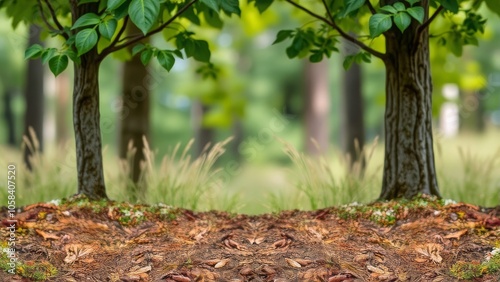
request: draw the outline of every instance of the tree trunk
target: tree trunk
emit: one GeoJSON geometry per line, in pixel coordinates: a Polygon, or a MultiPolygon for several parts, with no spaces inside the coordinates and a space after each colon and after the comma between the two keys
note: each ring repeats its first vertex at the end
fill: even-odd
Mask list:
{"type": "MultiPolygon", "coordinates": [[[[130,141],[136,153],[129,160],[130,172],[129,177],[133,184],[128,188],[135,199],[140,198],[144,195],[146,186],[140,185],[141,169],[141,163],[145,161],[144,146],[143,137],[149,142],[150,138],[150,93],[147,68],[142,63],[139,55],[135,55],[131,60],[124,63],[124,68],[122,84],[122,104],[120,116],[119,157],[123,159],[127,159],[130,141]]],[[[129,23],[128,30],[128,34],[136,34],[142,32],[134,25],[129,23]]]]}
{"type": "MultiPolygon", "coordinates": [[[[102,156],[102,144],[100,128],[99,95],[99,90],[98,75],[100,62],[97,53],[97,48],[95,47],[80,57],[81,62],[74,65],[73,113],[73,121],[75,136],[77,165],[78,187],[78,194],[83,194],[92,199],[107,199],[104,180],[102,156]]],[[[98,5],[93,3],[78,5],[74,0],[72,15],[74,21],[82,15],[89,12],[98,13],[98,5]]]]}
{"type": "Polygon", "coordinates": [[[6,88],[4,91],[3,99],[4,109],[4,115],[7,131],[7,144],[10,146],[14,147],[18,144],[16,144],[16,139],[15,120],[14,113],[12,107],[12,102],[14,94],[14,90],[9,87],[5,86],[6,88]]]}
{"type": "Polygon", "coordinates": [[[328,85],[328,64],[326,60],[319,63],[314,63],[307,62],[305,69],[306,88],[305,95],[305,120],[306,152],[311,155],[323,155],[327,153],[329,142],[329,128],[328,121],[329,117],[330,101],[328,85]]]}
{"type": "Polygon", "coordinates": [[[352,172],[356,163],[359,167],[357,172],[361,175],[365,165],[365,161],[361,151],[364,145],[364,112],[362,92],[362,86],[361,69],[360,65],[355,63],[344,73],[344,81],[342,97],[342,104],[341,109],[342,113],[341,120],[342,135],[341,133],[343,151],[348,156],[349,168],[352,172]]]}
{"type": "Polygon", "coordinates": [[[67,73],[63,71],[56,79],[56,102],[55,111],[56,133],[56,141],[58,145],[64,145],[69,137],[67,119],[68,121],[68,110],[69,88],[70,90],[69,82],[69,78],[67,73]]]}
{"type": "MultiPolygon", "coordinates": [[[[43,90],[44,86],[43,79],[43,66],[41,60],[29,60],[28,62],[25,93],[25,119],[24,134],[31,145],[26,146],[24,150],[24,163],[29,170],[32,170],[32,166],[31,159],[34,154],[43,151],[43,131],[44,109],[44,95],[43,90]],[[32,128],[35,134],[33,137],[28,128],[32,128]],[[33,145],[38,143],[38,147],[33,145]],[[34,140],[35,137],[38,140],[34,140]]],[[[28,45],[41,44],[39,37],[40,33],[40,28],[35,25],[30,25],[29,30],[29,36],[28,45]]]]}
{"type": "MultiPolygon", "coordinates": [[[[429,34],[425,30],[419,39],[415,40],[417,25],[414,21],[403,34],[395,27],[386,33],[386,102],[385,125],[385,154],[383,184],[380,200],[384,200],[403,197],[408,198],[414,197],[420,193],[439,196],[435,170],[434,160],[432,126],[432,83],[430,74],[429,47],[429,34]]],[[[421,4],[428,13],[428,2],[424,0],[421,4]]],[[[385,5],[389,1],[384,1],[380,5],[385,5]]]]}
{"type": "Polygon", "coordinates": [[[213,145],[215,132],[213,128],[210,128],[203,126],[203,117],[208,110],[209,110],[209,106],[205,105],[201,101],[195,100],[192,105],[192,116],[193,124],[195,132],[196,152],[195,152],[197,156],[201,156],[204,151],[208,145],[213,145]]]}

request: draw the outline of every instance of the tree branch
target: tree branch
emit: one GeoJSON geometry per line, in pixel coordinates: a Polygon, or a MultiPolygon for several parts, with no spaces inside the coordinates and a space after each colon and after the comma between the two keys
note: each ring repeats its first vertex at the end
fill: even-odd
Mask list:
{"type": "Polygon", "coordinates": [[[362,49],[374,56],[383,60],[385,60],[385,54],[384,54],[373,49],[368,46],[354,37],[348,34],[344,31],[337,25],[333,19],[333,17],[327,8],[326,1],[323,0],[323,4],[325,5],[325,10],[326,8],[331,21],[326,18],[311,11],[305,7],[291,0],[285,0],[290,4],[303,11],[315,18],[320,20],[324,22],[330,26],[338,32],[343,37],[347,40],[357,45],[362,49]]]}
{"type": "Polygon", "coordinates": [[[366,2],[365,2],[367,6],[372,14],[376,14],[376,11],[370,1],[371,0],[366,0],[366,2]]]}
{"type": "Polygon", "coordinates": [[[53,8],[49,2],[48,0],[44,0],[48,8],[52,18],[57,27],[61,32],[61,35],[67,40],[69,37],[69,35],[64,32],[64,28],[60,23],[57,18],[57,16],[53,8]]]}
{"type": "Polygon", "coordinates": [[[45,16],[43,6],[40,0],[37,0],[40,11],[40,14],[43,21],[50,31],[57,32],[58,30],[53,26],[50,23],[45,16]]]}
{"type": "Polygon", "coordinates": [[[418,32],[419,34],[425,30],[430,25],[443,9],[443,6],[439,6],[430,18],[429,18],[418,28],[418,32]]]}
{"type": "Polygon", "coordinates": [[[113,46],[115,46],[119,41],[121,36],[125,30],[128,23],[129,16],[127,15],[124,19],[123,25],[122,26],[118,32],[117,36],[115,37],[108,47],[113,46]]]}
{"type": "Polygon", "coordinates": [[[104,49],[99,56],[101,60],[102,59],[106,58],[105,57],[111,53],[127,47],[137,42],[161,31],[169,25],[181,15],[194,4],[199,0],[191,0],[189,3],[177,11],[177,13],[171,18],[161,25],[156,28],[152,30],[147,34],[132,38],[122,44],[117,45],[113,46],[109,46],[104,49]]]}

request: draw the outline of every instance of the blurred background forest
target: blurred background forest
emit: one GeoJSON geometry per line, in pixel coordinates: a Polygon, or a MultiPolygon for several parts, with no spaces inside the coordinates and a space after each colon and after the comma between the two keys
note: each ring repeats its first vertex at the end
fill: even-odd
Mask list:
{"type": "MultiPolygon", "coordinates": [[[[296,208],[311,209],[353,202],[368,202],[378,197],[382,177],[383,141],[384,95],[384,73],[382,63],[375,59],[369,64],[355,64],[346,72],[343,67],[344,56],[352,53],[348,46],[329,60],[316,64],[286,58],[286,44],[271,45],[280,29],[292,29],[302,21],[299,15],[284,7],[270,9],[261,16],[253,6],[243,8],[242,19],[227,19],[222,31],[206,29],[196,32],[211,43],[212,59],[219,71],[217,80],[201,78],[196,62],[178,59],[170,74],[154,61],[145,70],[137,59],[125,64],[122,60],[130,58],[130,53],[120,52],[103,62],[100,73],[101,99],[101,122],[105,159],[105,175],[110,198],[117,200],[131,200],[130,187],[134,185],[128,177],[134,162],[123,161],[131,152],[127,136],[139,132],[146,134],[150,151],[143,165],[149,168],[146,202],[163,202],[201,210],[216,208],[247,213],[257,213],[296,208]],[[203,155],[205,144],[220,142],[233,135],[220,158],[217,151],[203,155]],[[364,144],[364,154],[358,155],[354,143],[355,138],[364,144]],[[149,92],[134,92],[133,80],[149,92]],[[186,146],[190,154],[181,155],[186,146]]],[[[479,45],[451,51],[464,54],[460,58],[446,52],[437,39],[430,42],[434,85],[434,123],[437,168],[443,197],[488,206],[499,205],[500,188],[500,19],[491,15],[479,45]]],[[[18,202],[22,204],[70,196],[76,192],[76,170],[71,111],[72,68],[55,78],[41,62],[24,60],[24,49],[36,41],[37,28],[20,25],[14,30],[5,15],[0,14],[0,79],[1,106],[0,151],[2,168],[13,162],[19,167],[18,202]],[[37,138],[31,138],[26,124],[34,128],[37,138]],[[22,150],[27,147],[26,157],[22,150]]],[[[46,36],[41,42],[48,47],[57,44],[46,36]]],[[[156,46],[164,45],[163,40],[153,37],[156,46]]],[[[168,30],[159,36],[170,37],[168,30]]]]}

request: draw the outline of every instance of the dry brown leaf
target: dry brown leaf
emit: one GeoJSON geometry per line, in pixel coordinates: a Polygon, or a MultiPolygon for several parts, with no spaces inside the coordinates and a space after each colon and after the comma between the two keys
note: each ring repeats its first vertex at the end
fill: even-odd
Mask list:
{"type": "Polygon", "coordinates": [[[449,239],[455,239],[459,240],[461,236],[462,236],[467,233],[467,229],[464,229],[453,233],[447,234],[449,235],[444,236],[444,238],[449,239]]]}
{"type": "Polygon", "coordinates": [[[217,268],[216,269],[224,267],[230,260],[231,259],[223,259],[221,260],[213,266],[215,267],[213,268],[217,268]]]}
{"type": "Polygon", "coordinates": [[[359,254],[354,257],[354,261],[359,262],[363,262],[367,261],[370,257],[370,255],[368,254],[359,254]]]}
{"type": "Polygon", "coordinates": [[[424,258],[416,258],[413,260],[419,263],[423,263],[428,261],[428,259],[424,258]]]}
{"type": "Polygon", "coordinates": [[[379,274],[383,274],[386,272],[383,269],[373,266],[369,264],[366,266],[369,271],[379,274]]]}
{"type": "Polygon", "coordinates": [[[289,265],[293,267],[298,268],[302,267],[301,264],[294,260],[293,259],[285,258],[285,260],[287,263],[289,265]]]}
{"type": "Polygon", "coordinates": [[[416,247],[415,250],[419,253],[427,257],[432,261],[437,263],[441,263],[442,261],[442,257],[440,256],[440,252],[443,248],[441,245],[433,243],[429,243],[424,246],[416,247]]]}
{"type": "Polygon", "coordinates": [[[297,258],[298,259],[293,259],[297,262],[302,266],[306,266],[314,262],[315,261],[310,260],[297,258]]]}
{"type": "Polygon", "coordinates": [[[131,269],[132,270],[127,274],[130,275],[139,275],[143,273],[147,273],[147,272],[151,271],[152,267],[149,265],[147,266],[146,266],[133,270],[132,269],[136,268],[135,267],[131,269]]]}
{"type": "Polygon", "coordinates": [[[68,263],[72,263],[78,259],[92,252],[94,248],[89,247],[85,247],[79,244],[70,244],[65,246],[65,249],[67,254],[64,260],[64,262],[68,263]]]}
{"type": "Polygon", "coordinates": [[[37,229],[35,229],[36,233],[43,237],[44,239],[45,240],[50,239],[59,240],[60,238],[60,237],[54,234],[50,233],[37,229]]]}

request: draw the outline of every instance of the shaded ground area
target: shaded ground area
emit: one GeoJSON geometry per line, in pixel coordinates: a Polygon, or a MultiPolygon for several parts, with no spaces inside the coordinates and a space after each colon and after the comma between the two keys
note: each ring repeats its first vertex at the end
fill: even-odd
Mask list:
{"type": "MultiPolygon", "coordinates": [[[[298,281],[458,281],[456,275],[476,281],[500,281],[500,249],[500,220],[495,210],[484,210],[468,204],[455,204],[443,205],[443,201],[421,198],[414,201],[379,203],[366,206],[353,205],[310,212],[293,211],[255,216],[237,215],[220,212],[197,213],[165,206],[145,206],[111,202],[89,202],[83,198],[74,198],[67,202],[30,205],[15,216],[18,221],[16,233],[16,276],[0,270],[0,281],[30,281],[35,279],[53,281],[298,281]]],[[[8,228],[1,228],[2,248],[6,248],[9,236],[8,228]]],[[[3,252],[0,261],[1,268],[8,270],[7,253],[3,252]]],[[[8,211],[4,207],[1,212],[3,226],[8,226],[8,211]]]]}

